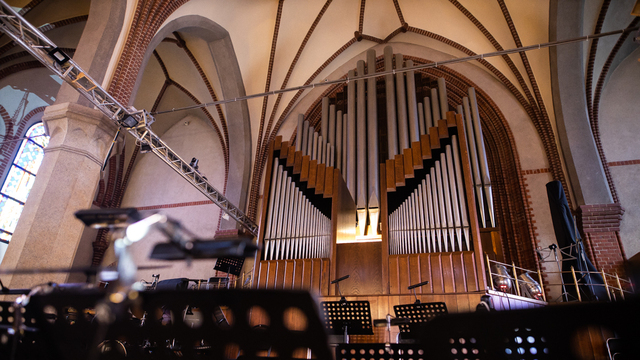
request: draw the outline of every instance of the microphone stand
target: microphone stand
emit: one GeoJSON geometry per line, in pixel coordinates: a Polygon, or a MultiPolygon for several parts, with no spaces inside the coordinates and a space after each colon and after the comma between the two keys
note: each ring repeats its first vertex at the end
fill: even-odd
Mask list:
{"type": "Polygon", "coordinates": [[[424,281],[422,282],[417,284],[411,285],[408,288],[408,290],[413,290],[413,295],[414,293],[415,300],[414,304],[419,304],[421,303],[419,299],[417,297],[416,291],[415,289],[422,286],[426,285],[430,282],[428,281],[424,281]]]}
{"type": "MultiPolygon", "coordinates": [[[[339,285],[340,282],[349,278],[350,276],[351,275],[346,275],[342,277],[331,281],[331,284],[336,284],[336,287],[340,296],[341,296],[340,300],[340,304],[343,306],[347,306],[347,302],[346,298],[341,292],[339,285]]],[[[344,342],[348,344],[349,342],[348,329],[348,325],[344,325],[344,342]]]]}

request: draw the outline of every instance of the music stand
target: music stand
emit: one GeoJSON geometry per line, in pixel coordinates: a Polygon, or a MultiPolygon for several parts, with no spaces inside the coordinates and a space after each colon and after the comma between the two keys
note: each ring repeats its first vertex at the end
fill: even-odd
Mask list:
{"type": "Polygon", "coordinates": [[[400,324],[399,326],[400,334],[406,334],[401,336],[406,339],[411,338],[411,329],[429,321],[436,317],[449,314],[445,302],[432,302],[430,303],[419,303],[395,305],[394,310],[397,318],[405,318],[410,320],[410,324],[400,324]]]}
{"type": "MultiPolygon", "coordinates": [[[[331,355],[315,301],[307,291],[258,290],[231,290],[217,291],[199,290],[159,290],[139,293],[139,297],[121,307],[116,304],[105,304],[105,294],[96,291],[78,292],[56,292],[32,297],[40,337],[39,348],[48,349],[42,360],[91,359],[92,351],[95,359],[114,354],[97,354],[93,344],[100,341],[122,342],[130,347],[129,356],[133,358],[174,359],[179,355],[187,359],[205,358],[224,359],[232,352],[235,356],[240,350],[245,358],[256,359],[264,344],[269,346],[283,359],[293,358],[294,351],[310,349],[317,359],[330,359],[331,355]],[[198,321],[191,322],[175,315],[167,325],[157,316],[149,316],[142,326],[139,322],[131,321],[128,309],[137,307],[149,314],[156,314],[158,309],[165,308],[173,314],[181,314],[188,305],[197,307],[201,315],[198,321]],[[114,316],[107,325],[83,315],[82,309],[93,309],[105,305],[110,307],[114,316]],[[270,320],[269,326],[258,331],[251,325],[249,313],[256,307],[263,308],[270,320]],[[223,305],[227,312],[233,314],[233,322],[222,325],[215,314],[223,305]],[[78,317],[72,321],[62,316],[63,310],[71,307],[78,310],[78,317]],[[58,315],[53,323],[43,316],[48,306],[58,315]],[[303,329],[295,320],[305,318],[306,325],[303,329]],[[168,347],[169,342],[177,346],[168,347]],[[144,344],[152,344],[148,348],[144,344]]],[[[22,347],[32,347],[31,343],[21,343],[22,347]]]]}
{"type": "Polygon", "coordinates": [[[370,305],[369,301],[344,301],[333,301],[321,302],[321,307],[325,328],[329,334],[336,335],[344,335],[345,342],[348,343],[348,335],[373,335],[370,305]]]}
{"type": "Polygon", "coordinates": [[[240,257],[221,257],[217,259],[214,269],[232,275],[239,276],[245,259],[240,257]]]}

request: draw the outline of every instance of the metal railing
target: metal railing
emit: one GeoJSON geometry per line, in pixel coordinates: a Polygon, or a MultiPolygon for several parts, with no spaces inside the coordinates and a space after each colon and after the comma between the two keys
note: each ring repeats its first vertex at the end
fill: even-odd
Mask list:
{"type": "Polygon", "coordinates": [[[625,297],[635,292],[633,284],[630,280],[621,277],[617,274],[607,274],[604,270],[598,271],[578,271],[572,265],[570,271],[545,271],[545,275],[559,274],[561,278],[566,274],[571,274],[572,283],[543,283],[543,273],[539,270],[531,270],[515,266],[515,264],[508,264],[492,260],[485,254],[489,278],[490,289],[520,296],[528,297],[547,302],[547,295],[545,289],[545,285],[548,287],[562,287],[562,295],[551,302],[557,302],[561,297],[566,301],[573,301],[569,299],[567,288],[572,286],[575,291],[577,301],[585,301],[581,294],[587,288],[603,287],[607,293],[609,301],[624,300],[625,297]],[[581,279],[588,275],[596,275],[602,276],[603,284],[586,283],[581,283],[579,279],[581,279]],[[523,287],[539,287],[539,296],[537,297],[527,293],[523,293],[523,287]]]}

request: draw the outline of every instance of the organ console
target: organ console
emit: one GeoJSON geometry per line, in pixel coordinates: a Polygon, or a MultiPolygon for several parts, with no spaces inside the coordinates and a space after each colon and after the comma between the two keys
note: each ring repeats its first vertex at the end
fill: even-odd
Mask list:
{"type": "MultiPolygon", "coordinates": [[[[298,127],[291,142],[278,137],[270,146],[259,239],[263,247],[256,271],[256,288],[309,288],[324,296],[336,294],[328,281],[347,273],[347,263],[361,260],[373,269],[367,276],[353,277],[351,283],[376,283],[382,294],[402,293],[409,283],[429,281],[421,293],[462,293],[484,290],[484,263],[479,228],[491,228],[495,225],[490,178],[474,88],[470,88],[460,104],[454,104],[447,96],[445,80],[425,73],[410,71],[348,82],[319,101],[316,110],[298,116],[298,127]],[[357,243],[356,240],[377,241],[376,245],[361,245],[372,250],[340,255],[341,243],[357,243]]],[[[390,70],[414,66],[387,46],[379,60],[371,49],[346,76],[351,77],[375,73],[376,69],[390,70]]]]}

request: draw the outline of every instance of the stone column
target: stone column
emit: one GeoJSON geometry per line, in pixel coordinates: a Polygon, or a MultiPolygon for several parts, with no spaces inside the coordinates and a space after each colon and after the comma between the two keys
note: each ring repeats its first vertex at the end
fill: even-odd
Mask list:
{"type": "MultiPolygon", "coordinates": [[[[77,210],[90,208],[97,188],[102,162],[117,128],[114,123],[97,110],[73,103],[63,103],[50,106],[44,111],[43,120],[48,133],[51,137],[33,187],[24,208],[21,217],[0,267],[4,269],[25,268],[66,268],[71,266],[74,262],[84,229],[84,224],[75,218],[74,214],[77,210]]],[[[70,274],[42,274],[40,275],[18,275],[2,277],[3,283],[11,288],[28,288],[47,282],[65,283],[70,274]]]]}

